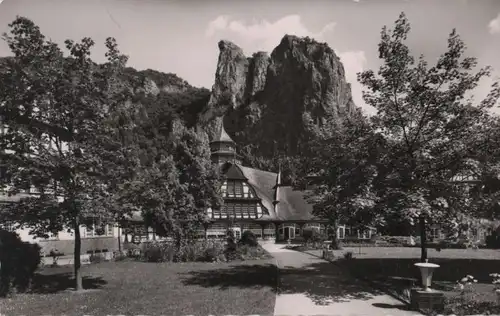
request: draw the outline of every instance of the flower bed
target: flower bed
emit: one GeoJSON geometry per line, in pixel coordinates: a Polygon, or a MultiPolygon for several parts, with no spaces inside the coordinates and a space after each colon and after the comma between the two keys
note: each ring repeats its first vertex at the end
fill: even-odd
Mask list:
{"type": "Polygon", "coordinates": [[[167,242],[154,242],[146,244],[143,249],[136,250],[135,255],[136,259],[152,262],[224,262],[234,260],[251,260],[266,259],[272,257],[259,245],[251,246],[243,244],[235,244],[233,248],[229,249],[226,242],[219,240],[206,240],[183,244],[178,248],[173,243],[167,242]]]}

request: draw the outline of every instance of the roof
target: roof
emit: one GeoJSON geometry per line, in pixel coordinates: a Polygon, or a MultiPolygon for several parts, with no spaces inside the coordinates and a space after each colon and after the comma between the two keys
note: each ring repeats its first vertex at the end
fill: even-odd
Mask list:
{"type": "Polygon", "coordinates": [[[227,133],[224,128],[223,124],[221,124],[221,126],[213,141],[211,142],[224,142],[235,143],[232,139],[227,133]]]}
{"type": "Polygon", "coordinates": [[[258,197],[260,198],[263,205],[268,211],[269,215],[262,216],[259,220],[268,220],[277,219],[276,213],[274,211],[273,201],[274,199],[274,192],[273,188],[275,184],[277,174],[275,173],[264,171],[257,169],[241,166],[243,165],[235,165],[240,169],[247,180],[248,184],[250,184],[254,189],[258,197]]]}
{"type": "Polygon", "coordinates": [[[319,219],[312,215],[313,208],[312,204],[308,203],[306,197],[306,192],[302,191],[295,190],[289,186],[281,187],[278,198],[279,202],[277,206],[278,210],[278,214],[280,218],[287,220],[308,220],[319,219]]]}
{"type": "MultiPolygon", "coordinates": [[[[270,221],[274,220],[287,221],[298,221],[319,220],[311,214],[313,209],[312,204],[307,202],[305,191],[294,190],[291,186],[279,186],[279,193],[278,195],[277,214],[273,204],[277,178],[278,174],[257,169],[243,166],[239,164],[232,164],[239,169],[249,185],[251,185],[260,199],[263,206],[268,210],[269,214],[263,216],[255,221],[270,221]]],[[[244,180],[233,167],[229,167],[226,171],[231,178],[237,178],[244,180]]],[[[142,217],[139,212],[134,212],[134,214],[128,219],[132,221],[141,221],[142,217]]]]}
{"type": "Polygon", "coordinates": [[[291,186],[279,186],[279,191],[277,209],[277,215],[274,209],[273,204],[276,182],[278,174],[257,169],[237,165],[247,179],[249,184],[254,188],[258,196],[262,200],[262,204],[269,210],[269,216],[264,216],[259,220],[270,220],[274,219],[279,220],[296,220],[300,221],[305,220],[311,220],[316,219],[312,214],[313,206],[306,201],[306,193],[303,191],[294,190],[291,186]]]}

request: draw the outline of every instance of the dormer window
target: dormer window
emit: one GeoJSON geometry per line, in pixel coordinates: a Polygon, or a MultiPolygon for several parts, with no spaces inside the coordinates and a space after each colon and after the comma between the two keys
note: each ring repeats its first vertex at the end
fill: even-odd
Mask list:
{"type": "Polygon", "coordinates": [[[223,197],[234,198],[250,199],[254,199],[256,196],[252,189],[251,189],[247,183],[241,180],[228,180],[222,184],[221,189],[221,193],[223,197]]]}

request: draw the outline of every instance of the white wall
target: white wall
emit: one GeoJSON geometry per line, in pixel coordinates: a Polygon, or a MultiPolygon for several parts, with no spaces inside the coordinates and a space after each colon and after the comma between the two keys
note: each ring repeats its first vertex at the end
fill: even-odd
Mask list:
{"type": "MultiPolygon", "coordinates": [[[[47,239],[43,238],[37,238],[29,233],[31,229],[27,228],[23,228],[15,231],[20,237],[22,241],[29,242],[33,243],[42,240],[74,240],[74,231],[69,232],[66,230],[61,231],[57,234],[47,239]]],[[[111,235],[99,236],[87,236],[86,232],[86,228],[83,224],[80,228],[80,236],[83,238],[88,238],[109,237],[115,237],[119,236],[119,231],[121,234],[121,228],[118,228],[116,225],[112,228],[113,232],[112,236],[111,235]]],[[[123,233],[122,236],[123,241],[123,233]]]]}

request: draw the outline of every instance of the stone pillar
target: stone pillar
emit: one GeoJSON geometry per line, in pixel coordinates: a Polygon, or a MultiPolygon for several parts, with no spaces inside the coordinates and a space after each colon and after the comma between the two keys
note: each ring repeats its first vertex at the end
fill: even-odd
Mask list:
{"type": "Polygon", "coordinates": [[[267,224],[260,223],[261,229],[261,238],[264,239],[265,233],[264,235],[265,231],[265,228],[267,224]]]}
{"type": "Polygon", "coordinates": [[[299,227],[300,235],[302,238],[302,234],[303,228],[305,225],[305,223],[300,223],[296,225],[300,226],[299,227]]]}
{"type": "Polygon", "coordinates": [[[279,227],[280,223],[279,222],[275,222],[273,223],[275,226],[275,241],[276,243],[279,242],[279,227]]]}
{"type": "Polygon", "coordinates": [[[203,224],[204,232],[204,237],[206,241],[208,238],[208,229],[210,224],[209,223],[205,223],[203,224]]]}
{"type": "Polygon", "coordinates": [[[128,229],[124,229],[124,243],[128,243],[129,242],[128,239],[128,229]]]}

